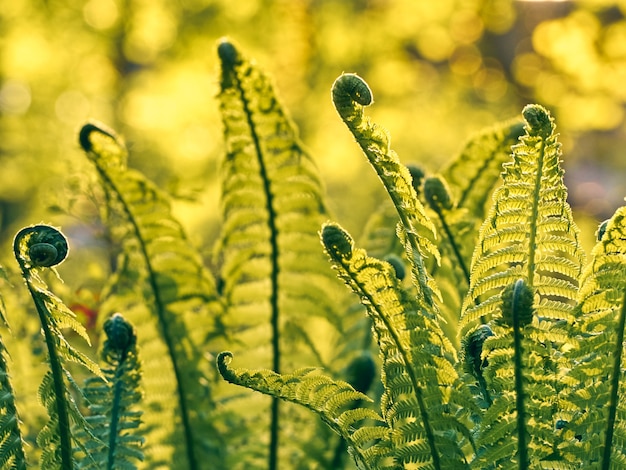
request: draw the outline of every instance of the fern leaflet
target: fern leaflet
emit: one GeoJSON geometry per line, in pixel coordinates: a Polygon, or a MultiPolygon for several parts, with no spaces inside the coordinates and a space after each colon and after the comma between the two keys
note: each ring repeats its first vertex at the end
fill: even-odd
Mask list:
{"type": "Polygon", "coordinates": [[[419,202],[415,189],[412,184],[412,177],[408,168],[401,164],[397,155],[390,147],[390,138],[387,132],[364,116],[364,106],[370,105],[373,101],[371,90],[362,78],[354,74],[344,74],[337,78],[332,88],[332,98],[338,113],[356,139],[387,191],[398,213],[402,233],[401,240],[406,244],[418,293],[426,304],[432,306],[434,302],[433,293],[438,296],[438,290],[426,270],[424,258],[431,255],[439,262],[440,255],[434,242],[436,235],[435,227],[426,214],[423,205],[419,202]]]}
{"type": "Polygon", "coordinates": [[[299,369],[290,374],[278,374],[269,370],[232,369],[228,366],[232,358],[232,352],[221,352],[217,358],[217,364],[221,374],[228,382],[247,387],[262,393],[299,404],[318,414],[328,426],[345,439],[348,444],[349,451],[355,460],[359,469],[377,469],[369,463],[380,458],[380,449],[371,442],[389,438],[384,426],[361,426],[360,422],[372,420],[376,423],[382,423],[380,416],[369,408],[353,408],[352,403],[358,400],[372,402],[367,396],[357,391],[346,382],[334,380],[321,374],[314,368],[299,369]]]}
{"type": "MultiPolygon", "coordinates": [[[[289,357],[310,357],[316,364],[324,364],[319,336],[309,333],[319,325],[339,330],[341,325],[335,311],[332,292],[337,283],[320,250],[316,231],[327,216],[322,187],[314,162],[302,147],[293,124],[281,106],[269,78],[253,63],[247,60],[232,42],[223,39],[217,48],[222,66],[220,100],[227,153],[222,166],[222,197],[223,225],[220,239],[215,249],[216,263],[220,268],[222,293],[227,309],[225,320],[232,329],[240,330],[238,336],[245,347],[235,351],[240,360],[246,365],[250,359],[280,373],[289,357]]],[[[279,399],[273,398],[270,407],[270,424],[269,468],[278,468],[279,420],[279,399]]]]}
{"type": "MultiPolygon", "coordinates": [[[[24,451],[24,443],[21,430],[19,424],[20,422],[15,401],[15,396],[13,387],[9,376],[7,360],[8,356],[6,349],[1,337],[0,338],[0,468],[9,468],[19,470],[26,470],[26,459],[24,451]]],[[[6,319],[4,300],[0,293],[0,322],[8,327],[6,319]]],[[[4,277],[4,269],[0,265],[0,276],[4,277]]]]}

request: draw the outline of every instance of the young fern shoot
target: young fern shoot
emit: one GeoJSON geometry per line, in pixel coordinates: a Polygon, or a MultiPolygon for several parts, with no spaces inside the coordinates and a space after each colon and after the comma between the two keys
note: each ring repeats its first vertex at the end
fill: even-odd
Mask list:
{"type": "Polygon", "coordinates": [[[79,463],[79,468],[112,470],[117,469],[132,470],[137,468],[136,462],[145,459],[141,448],[145,439],[136,433],[140,425],[142,412],[135,410],[142,398],[141,381],[141,370],[138,357],[136,333],[132,325],[117,312],[103,323],[106,338],[100,355],[106,366],[103,370],[106,381],[99,377],[93,377],[86,380],[84,388],[84,395],[91,414],[85,418],[92,426],[94,435],[99,439],[91,442],[87,449],[91,458],[85,458],[79,463]]]}
{"type": "Polygon", "coordinates": [[[58,229],[47,225],[33,225],[25,228],[18,232],[14,240],[14,253],[21,270],[23,278],[35,305],[40,320],[47,351],[48,362],[50,369],[44,377],[39,390],[39,398],[48,412],[50,419],[37,436],[37,443],[43,450],[40,465],[42,469],[60,468],[62,470],[73,470],[75,463],[73,456],[74,444],[82,446],[72,428],[72,422],[76,428],[88,433],[88,426],[68,388],[68,381],[75,385],[64,363],[69,362],[80,364],[97,376],[103,377],[98,365],[72,346],[63,335],[62,328],[69,328],[90,344],[89,338],[85,329],[78,321],[74,313],[66,307],[60,299],[50,292],[39,274],[40,270],[47,268],[53,268],[65,259],[69,250],[67,239],[58,229]]]}

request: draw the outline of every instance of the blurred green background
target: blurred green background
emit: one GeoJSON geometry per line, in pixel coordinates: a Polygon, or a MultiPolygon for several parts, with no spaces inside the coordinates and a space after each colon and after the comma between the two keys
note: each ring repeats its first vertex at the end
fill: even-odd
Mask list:
{"type": "Polygon", "coordinates": [[[561,135],[570,200],[581,217],[601,220],[610,216],[626,194],[626,131],[624,115],[626,96],[626,1],[394,0],[4,0],[0,12],[0,238],[4,248],[21,225],[44,221],[68,227],[75,247],[97,237],[98,207],[93,192],[93,172],[77,144],[77,130],[90,117],[106,123],[124,136],[131,153],[129,165],[141,170],[173,196],[175,213],[207,252],[219,229],[219,163],[223,151],[217,101],[218,83],[217,40],[226,34],[270,73],[306,144],[318,163],[336,219],[355,235],[383,196],[376,178],[334,110],[329,96],[332,83],[341,72],[357,72],[371,84],[376,103],[367,113],[392,133],[392,145],[405,163],[418,162],[432,172],[454,156],[473,133],[500,120],[518,116],[525,103],[541,103],[553,112],[561,135]]]}

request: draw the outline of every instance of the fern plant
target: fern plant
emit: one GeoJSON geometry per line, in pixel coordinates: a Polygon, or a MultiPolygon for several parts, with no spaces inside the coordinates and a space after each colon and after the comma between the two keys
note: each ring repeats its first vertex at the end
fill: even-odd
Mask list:
{"type": "Polygon", "coordinates": [[[344,229],[332,221],[322,225],[321,241],[339,277],[362,298],[379,346],[383,391],[378,410],[359,406],[345,420],[346,401],[325,399],[327,390],[342,390],[337,396],[355,398],[354,389],[317,373],[313,381],[308,370],[282,375],[267,371],[231,368],[231,353],[218,356],[218,367],[225,380],[303,405],[321,415],[345,439],[357,468],[477,468],[623,468],[622,367],[624,319],[626,314],[626,208],[620,208],[601,231],[591,262],[587,265],[568,203],[560,161],[560,149],[553,119],[543,107],[529,104],[522,112],[525,122],[519,142],[510,148],[512,159],[503,163],[502,184],[493,195],[493,202],[479,231],[471,223],[484,212],[483,203],[492,191],[496,169],[503,161],[501,149],[497,164],[493,164],[493,151],[514,140],[523,128],[515,123],[501,127],[495,145],[465,153],[439,175],[426,178],[421,194],[428,208],[421,203],[409,172],[390,148],[388,134],[364,115],[364,107],[373,101],[368,84],[355,74],[344,74],[333,85],[333,99],[339,113],[358,142],[388,192],[397,213],[397,235],[404,249],[403,260],[411,268],[411,287],[400,282],[393,264],[367,255],[344,229]],[[467,278],[460,310],[452,316],[434,280],[453,275],[457,269],[467,278]],[[460,248],[475,239],[471,260],[460,248]],[[447,335],[458,330],[458,347],[447,335]],[[458,328],[444,329],[452,319],[458,320],[458,328]],[[439,247],[447,253],[441,264],[439,247]],[[465,218],[456,225],[448,222],[465,218]]]}
{"type": "Polygon", "coordinates": [[[37,443],[43,451],[41,459],[41,468],[74,469],[73,449],[75,445],[82,446],[81,442],[76,438],[74,428],[90,434],[88,423],[84,419],[71,392],[72,388],[80,394],[80,390],[75,384],[66,365],[68,363],[76,363],[85,367],[95,375],[103,377],[99,366],[69,343],[62,332],[62,328],[68,328],[79,335],[89,344],[90,340],[83,325],[78,322],[74,313],[67,308],[59,298],[49,291],[38,271],[47,268],[53,268],[65,259],[69,250],[67,239],[59,230],[47,225],[35,225],[22,229],[14,238],[14,253],[20,267],[23,278],[36,308],[46,346],[49,371],[44,377],[39,390],[39,398],[49,414],[49,420],[37,436],[37,443]]]}

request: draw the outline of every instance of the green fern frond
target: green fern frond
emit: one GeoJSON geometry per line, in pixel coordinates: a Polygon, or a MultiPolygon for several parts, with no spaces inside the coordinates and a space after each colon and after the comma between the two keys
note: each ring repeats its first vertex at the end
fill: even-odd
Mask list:
{"type": "Polygon", "coordinates": [[[575,366],[569,374],[575,384],[571,399],[572,409],[578,410],[564,428],[565,442],[569,444],[568,450],[575,459],[585,462],[587,466],[596,465],[601,469],[622,468],[626,459],[626,452],[623,443],[626,438],[626,408],[624,402],[624,330],[626,326],[626,207],[621,207],[610,219],[600,234],[600,239],[592,251],[591,258],[582,275],[577,312],[576,330],[579,334],[579,348],[572,353],[575,366]]]}
{"type": "Polygon", "coordinates": [[[431,256],[439,263],[440,256],[434,241],[437,237],[435,227],[427,215],[412,184],[412,177],[407,167],[401,164],[397,155],[390,147],[390,138],[387,131],[370,121],[364,114],[364,107],[373,103],[372,93],[365,81],[355,74],[344,74],[337,78],[332,88],[332,98],[339,115],[352,133],[378,175],[398,212],[402,234],[400,238],[405,243],[411,264],[414,278],[419,294],[429,306],[434,304],[433,295],[439,295],[436,287],[426,270],[424,258],[431,256]]]}
{"type": "Polygon", "coordinates": [[[503,184],[493,195],[494,203],[480,232],[479,241],[472,258],[470,288],[464,302],[461,321],[461,332],[463,336],[478,325],[498,316],[500,295],[505,287],[522,278],[541,296],[535,307],[538,317],[572,321],[572,310],[576,299],[578,282],[584,258],[578,239],[578,231],[566,200],[567,192],[562,180],[563,172],[559,165],[560,149],[553,120],[545,109],[537,105],[529,105],[524,110],[527,133],[513,149],[513,161],[504,165],[503,184]]]}
{"type": "Polygon", "coordinates": [[[376,441],[389,439],[387,427],[382,426],[366,425],[362,423],[374,421],[374,424],[383,424],[379,415],[369,408],[352,408],[355,401],[371,402],[370,398],[356,390],[346,382],[334,380],[319,373],[317,368],[306,368],[297,370],[290,374],[278,374],[269,370],[231,369],[229,364],[233,357],[231,352],[221,352],[217,358],[218,368],[224,379],[231,383],[249,388],[265,394],[301,405],[318,414],[331,429],[344,438],[348,445],[349,451],[355,460],[359,469],[375,469],[380,468],[372,464],[383,456],[380,449],[376,445],[376,441]]]}
{"type": "Polygon", "coordinates": [[[180,225],[172,215],[168,198],[150,181],[138,172],[125,168],[126,150],[112,131],[95,124],[86,124],[78,135],[80,142],[98,172],[106,197],[110,229],[113,237],[122,247],[118,260],[118,269],[111,281],[103,310],[107,312],[123,310],[140,332],[139,341],[145,359],[143,365],[146,408],[153,410],[146,418],[145,431],[150,443],[146,446],[146,458],[150,465],[166,464],[173,458],[182,466],[185,461],[190,469],[199,468],[201,462],[209,462],[217,468],[221,459],[219,437],[211,421],[211,395],[206,378],[211,372],[200,367],[207,337],[212,334],[219,335],[219,318],[221,311],[214,282],[180,225]],[[209,411],[202,413],[195,411],[207,407],[209,411]]]}
{"type": "Polygon", "coordinates": [[[509,159],[511,146],[517,143],[519,138],[524,134],[523,123],[518,120],[511,120],[480,132],[469,140],[459,155],[439,172],[451,186],[458,207],[467,209],[468,215],[482,221],[485,216],[485,205],[496,184],[499,180],[502,166],[509,159]]]}
{"type": "Polygon", "coordinates": [[[118,469],[137,469],[136,462],[145,459],[141,448],[145,439],[136,433],[141,423],[141,412],[135,409],[142,398],[141,382],[141,373],[136,342],[136,334],[131,324],[125,320],[121,314],[117,313],[105,321],[104,330],[107,336],[100,355],[106,366],[103,370],[106,381],[98,377],[87,378],[83,392],[90,414],[86,419],[91,425],[93,433],[99,440],[93,440],[85,447],[89,457],[85,456],[79,463],[78,468],[111,470],[118,469]]]}
{"type": "Polygon", "coordinates": [[[484,382],[475,374],[480,387],[486,388],[493,402],[479,424],[477,441],[479,448],[474,464],[481,468],[497,468],[508,465],[518,468],[533,468],[549,458],[553,463],[562,459],[558,451],[559,441],[555,428],[563,400],[562,393],[566,387],[561,381],[567,366],[563,353],[573,346],[567,325],[572,323],[578,283],[584,257],[578,241],[578,233],[568,205],[559,161],[560,149],[553,120],[545,109],[535,104],[524,108],[526,134],[513,149],[513,161],[504,165],[503,184],[493,195],[494,203],[482,228],[472,261],[470,287],[464,302],[460,326],[462,337],[469,337],[487,324],[493,333],[484,339],[479,357],[471,359],[483,365],[484,382]]]}
{"type": "Polygon", "coordinates": [[[65,470],[72,470],[74,465],[73,446],[76,439],[71,427],[71,421],[79,429],[89,434],[88,427],[69,389],[74,383],[69,372],[65,366],[65,362],[72,362],[82,365],[99,377],[103,377],[99,367],[85,355],[73,347],[65,338],[61,329],[69,328],[79,335],[89,344],[89,338],[84,328],[76,319],[75,314],[66,307],[61,300],[48,290],[38,271],[44,268],[52,268],[62,262],[68,254],[69,246],[66,237],[58,230],[48,225],[36,225],[23,228],[14,238],[14,253],[20,267],[24,280],[34,302],[41,323],[42,331],[47,348],[50,369],[44,377],[39,389],[39,399],[48,412],[50,418],[37,437],[37,443],[43,450],[40,467],[46,469],[59,468],[65,470]]]}
{"type": "MultiPolygon", "coordinates": [[[[227,153],[222,167],[223,179],[222,196],[223,226],[220,240],[215,249],[223,283],[221,291],[228,306],[229,315],[240,324],[244,318],[267,343],[273,344],[268,364],[274,371],[279,371],[282,342],[280,324],[288,323],[305,328],[307,316],[321,316],[330,321],[336,321],[333,300],[323,293],[334,279],[320,250],[317,234],[320,225],[327,217],[323,188],[314,163],[299,141],[295,127],[280,104],[270,80],[257,66],[246,59],[233,43],[223,40],[218,47],[222,68],[220,100],[227,153]],[[271,337],[259,331],[259,326],[266,331],[269,323],[271,327],[271,337]],[[259,319],[248,318],[256,314],[259,319]]],[[[248,350],[255,356],[255,363],[259,361],[258,350],[248,350]]]]}
{"type": "Polygon", "coordinates": [[[475,407],[465,393],[453,365],[456,361],[455,350],[442,332],[433,314],[414,297],[409,297],[399,285],[392,266],[368,256],[364,250],[356,248],[349,234],[336,224],[325,224],[322,230],[322,241],[339,275],[353,291],[360,296],[372,320],[383,363],[382,378],[385,391],[381,400],[382,415],[392,432],[393,455],[398,465],[409,465],[416,462],[428,463],[429,467],[437,469],[467,467],[462,443],[471,441],[468,430],[462,421],[464,413],[470,413],[475,407]]]}
{"type": "MultiPolygon", "coordinates": [[[[221,88],[219,96],[226,148],[226,154],[222,166],[222,229],[219,241],[215,248],[215,259],[221,275],[220,291],[227,309],[225,321],[230,329],[238,332],[236,339],[242,346],[229,344],[243,364],[260,364],[278,373],[285,367],[296,367],[295,359],[321,365],[328,361],[322,352],[324,335],[317,334],[321,328],[327,331],[341,331],[341,318],[336,312],[338,284],[320,249],[317,234],[320,224],[328,218],[323,188],[314,162],[299,140],[296,129],[280,103],[270,79],[257,65],[247,59],[232,42],[224,38],[218,46],[221,68],[221,88]]],[[[279,399],[273,399],[269,411],[269,468],[277,468],[279,438],[287,433],[279,426],[279,399]]],[[[257,403],[254,407],[261,414],[267,409],[257,403]]],[[[249,431],[241,431],[234,439],[244,438],[249,431]]],[[[250,413],[245,420],[264,419],[250,413]]],[[[232,406],[251,406],[233,402],[232,406]]]]}
{"type": "MultiPolygon", "coordinates": [[[[27,464],[24,449],[24,442],[20,426],[20,421],[16,406],[14,390],[10,380],[8,369],[7,358],[8,354],[0,337],[0,468],[21,470],[26,469],[27,464]]],[[[3,322],[5,318],[3,310],[1,313],[3,322]]]]}

